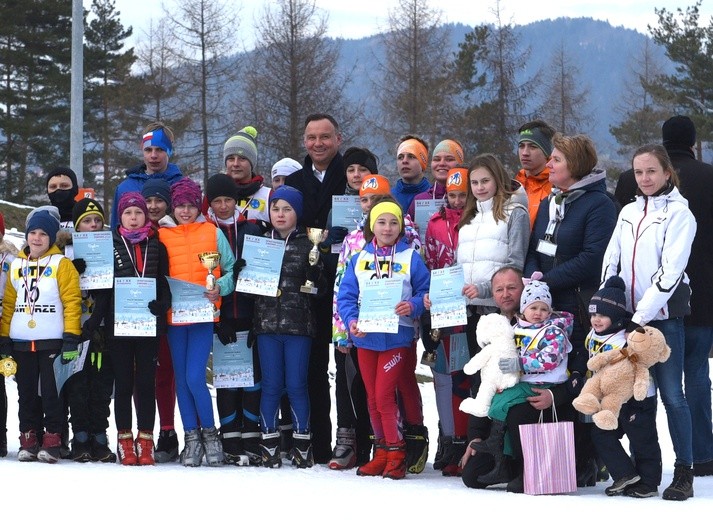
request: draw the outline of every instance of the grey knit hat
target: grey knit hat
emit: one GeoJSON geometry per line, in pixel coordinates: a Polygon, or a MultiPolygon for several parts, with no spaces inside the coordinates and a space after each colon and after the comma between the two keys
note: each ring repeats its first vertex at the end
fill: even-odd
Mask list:
{"type": "Polygon", "coordinates": [[[257,161],[258,154],[256,140],[258,134],[256,129],[251,126],[246,126],[235,135],[228,139],[225,144],[223,153],[224,157],[224,165],[230,155],[238,155],[245,158],[251,163],[252,171],[254,171],[257,161]]]}

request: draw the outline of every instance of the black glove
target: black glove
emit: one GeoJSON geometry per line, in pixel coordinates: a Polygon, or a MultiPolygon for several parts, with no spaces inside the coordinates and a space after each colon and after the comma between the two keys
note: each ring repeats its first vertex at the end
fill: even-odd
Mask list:
{"type": "Polygon", "coordinates": [[[223,345],[237,342],[236,334],[236,330],[234,324],[231,320],[222,320],[215,324],[215,332],[218,338],[223,345]]]}
{"type": "Polygon", "coordinates": [[[61,363],[66,364],[73,360],[77,359],[79,356],[79,341],[74,339],[70,340],[66,339],[63,342],[61,349],[61,363]]]}
{"type": "Polygon", "coordinates": [[[98,328],[100,324],[100,320],[93,318],[95,317],[91,317],[86,320],[82,326],[82,341],[92,340],[94,334],[98,328]]]}
{"type": "Polygon", "coordinates": [[[252,348],[257,346],[257,336],[254,330],[255,329],[250,329],[248,333],[247,344],[247,348],[252,348]]]}
{"type": "Polygon", "coordinates": [[[8,357],[12,356],[13,352],[13,344],[12,340],[8,337],[0,337],[0,356],[4,357],[8,357]]]}
{"type": "Polygon", "coordinates": [[[236,282],[239,275],[242,270],[246,265],[246,262],[244,258],[238,258],[235,262],[233,266],[233,278],[236,282]]]}
{"type": "Polygon", "coordinates": [[[328,229],[328,235],[326,239],[318,247],[326,253],[331,251],[331,246],[334,244],[341,244],[349,232],[349,230],[345,227],[337,226],[333,226],[328,229]]]}
{"type": "Polygon", "coordinates": [[[153,300],[148,303],[148,309],[154,316],[159,317],[165,315],[168,311],[170,307],[170,303],[160,300],[153,300]]]}
{"type": "Polygon", "coordinates": [[[307,268],[306,275],[306,279],[314,283],[318,280],[321,270],[320,266],[316,265],[312,266],[311,265],[307,268]]]}
{"type": "Polygon", "coordinates": [[[583,386],[585,382],[585,377],[577,371],[571,373],[566,383],[566,387],[569,394],[573,397],[577,397],[580,393],[583,386]]]}
{"type": "Polygon", "coordinates": [[[440,343],[440,340],[435,342],[431,335],[431,325],[430,312],[427,311],[422,314],[420,318],[421,326],[421,337],[422,343],[426,352],[430,354],[434,353],[440,343]]]}
{"type": "Polygon", "coordinates": [[[81,258],[76,258],[72,260],[72,262],[75,267],[77,271],[80,275],[84,273],[86,269],[87,265],[85,260],[81,258]]]}

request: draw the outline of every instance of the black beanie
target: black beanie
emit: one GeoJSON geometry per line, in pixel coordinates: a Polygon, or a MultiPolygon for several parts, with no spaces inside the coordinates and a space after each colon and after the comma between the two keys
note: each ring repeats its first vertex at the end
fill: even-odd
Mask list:
{"type": "Polygon", "coordinates": [[[99,202],[90,198],[83,198],[74,204],[72,212],[72,219],[75,229],[77,228],[80,221],[88,215],[96,215],[101,217],[102,221],[105,221],[105,217],[103,208],[99,202]]]}
{"type": "Polygon", "coordinates": [[[46,186],[48,185],[51,178],[57,176],[64,175],[70,178],[72,182],[73,189],[75,192],[75,196],[78,191],[78,183],[77,178],[75,172],[71,168],[65,167],[56,167],[48,173],[46,177],[46,186]]]}
{"type": "Polygon", "coordinates": [[[207,182],[205,191],[209,204],[217,197],[224,196],[237,200],[238,199],[235,181],[228,174],[217,174],[210,177],[207,182]]]}
{"type": "Polygon", "coordinates": [[[625,283],[621,277],[617,276],[611,276],[605,283],[604,287],[595,293],[591,298],[588,309],[590,314],[600,314],[606,316],[612,320],[612,330],[616,330],[624,328],[624,323],[629,315],[626,305],[626,299],[625,292],[626,288],[625,283]]]}
{"type": "Polygon", "coordinates": [[[343,162],[345,169],[352,164],[358,164],[368,169],[372,175],[378,174],[378,169],[376,157],[368,149],[352,147],[347,150],[346,151],[343,156],[343,162]]]}
{"type": "Polygon", "coordinates": [[[686,116],[677,115],[670,118],[662,124],[662,142],[665,148],[677,150],[689,150],[696,144],[696,130],[693,121],[686,116]]]}

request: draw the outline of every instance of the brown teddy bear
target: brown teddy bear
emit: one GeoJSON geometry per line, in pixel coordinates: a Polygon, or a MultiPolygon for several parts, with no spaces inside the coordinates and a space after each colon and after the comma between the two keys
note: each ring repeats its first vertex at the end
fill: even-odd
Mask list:
{"type": "Polygon", "coordinates": [[[659,362],[665,362],[669,357],[671,352],[662,333],[654,327],[647,326],[637,328],[627,337],[627,348],[602,352],[589,359],[587,366],[594,374],[586,382],[579,396],[573,402],[573,407],[583,414],[592,415],[596,426],[604,430],[615,430],[618,425],[618,417],[622,404],[633,397],[640,402],[646,398],[650,382],[649,377],[649,368],[659,362]]]}

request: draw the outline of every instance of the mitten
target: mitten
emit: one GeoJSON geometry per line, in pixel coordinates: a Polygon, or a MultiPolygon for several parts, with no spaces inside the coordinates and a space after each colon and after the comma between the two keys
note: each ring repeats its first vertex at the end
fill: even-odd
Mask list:
{"type": "Polygon", "coordinates": [[[148,303],[148,308],[151,313],[157,317],[163,316],[168,311],[170,307],[170,303],[160,300],[153,300],[148,303]]]}
{"type": "Polygon", "coordinates": [[[578,372],[572,372],[566,382],[566,387],[568,392],[571,396],[575,397],[579,396],[580,393],[585,381],[585,377],[578,372]]]}
{"type": "Polygon", "coordinates": [[[502,373],[507,373],[518,372],[522,370],[522,366],[520,358],[500,358],[498,365],[502,373]]]}
{"type": "Polygon", "coordinates": [[[246,262],[244,258],[238,258],[235,262],[233,266],[233,275],[234,281],[237,281],[237,279],[239,275],[242,270],[246,265],[246,262]]]}
{"type": "Polygon", "coordinates": [[[76,258],[72,260],[72,262],[75,267],[77,271],[80,275],[84,273],[86,269],[86,262],[84,259],[80,258],[76,258]]]}
{"type": "Polygon", "coordinates": [[[222,320],[215,324],[215,332],[218,338],[223,345],[237,342],[235,326],[232,321],[228,320],[222,320]]]}

